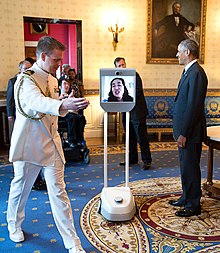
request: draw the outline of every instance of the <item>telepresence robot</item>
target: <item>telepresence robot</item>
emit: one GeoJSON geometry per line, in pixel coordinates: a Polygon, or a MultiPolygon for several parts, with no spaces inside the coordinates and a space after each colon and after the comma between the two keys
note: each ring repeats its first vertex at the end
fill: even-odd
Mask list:
{"type": "MultiPolygon", "coordinates": [[[[103,104],[101,99],[101,107],[105,110],[104,115],[104,187],[101,193],[100,203],[98,212],[105,217],[108,221],[127,221],[132,219],[136,212],[136,205],[133,196],[129,187],[129,119],[130,115],[129,111],[135,106],[135,98],[132,106],[132,103],[120,102],[124,104],[117,104],[117,102],[113,102],[114,104],[108,102],[103,104]],[[125,168],[125,186],[117,187],[108,187],[108,183],[107,154],[107,129],[108,111],[122,111],[126,112],[126,145],[125,168]]],[[[121,76],[130,74],[132,78],[134,86],[133,87],[133,93],[134,99],[135,97],[135,86],[136,74],[135,70],[131,69],[120,69],[121,76]]],[[[100,69],[101,77],[107,73],[109,69],[100,69]]],[[[113,72],[117,75],[118,72],[114,68],[113,72]]],[[[100,92],[103,94],[103,84],[100,92]]]]}

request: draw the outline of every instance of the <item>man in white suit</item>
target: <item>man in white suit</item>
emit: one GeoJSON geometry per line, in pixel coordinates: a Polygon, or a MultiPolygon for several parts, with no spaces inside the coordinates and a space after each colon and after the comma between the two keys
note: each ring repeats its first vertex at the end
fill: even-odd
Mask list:
{"type": "Polygon", "coordinates": [[[10,239],[15,242],[20,242],[24,241],[24,235],[21,226],[25,216],[25,206],[33,184],[40,170],[42,169],[46,181],[49,198],[54,219],[57,227],[63,239],[64,244],[70,253],[81,253],[86,252],[82,249],[80,240],[75,230],[70,202],[65,189],[64,174],[64,168],[65,160],[62,148],[60,137],[57,130],[57,124],[58,116],[65,116],[69,110],[78,110],[86,108],[89,102],[84,98],[74,98],[71,93],[69,97],[63,101],[58,100],[59,94],[57,79],[53,76],[61,62],[65,48],[65,46],[52,37],[46,36],[39,40],[36,52],[37,61],[29,70],[18,77],[15,86],[16,120],[11,140],[10,155],[9,159],[13,162],[14,170],[14,178],[11,183],[7,214],[8,227],[10,239]]]}

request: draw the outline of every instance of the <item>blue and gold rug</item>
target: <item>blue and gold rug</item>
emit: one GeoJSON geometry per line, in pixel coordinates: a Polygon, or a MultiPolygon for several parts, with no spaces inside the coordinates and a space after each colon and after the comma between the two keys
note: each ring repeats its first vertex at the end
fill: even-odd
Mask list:
{"type": "Polygon", "coordinates": [[[197,252],[219,252],[220,248],[220,219],[219,215],[220,205],[220,200],[215,199],[204,195],[202,199],[202,214],[199,216],[194,216],[190,218],[180,218],[173,215],[178,208],[173,207],[168,204],[169,199],[178,198],[179,192],[181,192],[181,184],[179,178],[173,177],[166,177],[164,178],[155,178],[137,181],[130,183],[130,187],[134,196],[138,211],[134,218],[130,221],[126,222],[110,222],[97,213],[100,197],[100,195],[95,196],[84,208],[81,217],[81,227],[88,240],[97,248],[98,252],[124,253],[145,252],[197,252]]]}
{"type": "MultiPolygon", "coordinates": [[[[179,178],[179,170],[177,149],[175,143],[156,143],[151,145],[153,162],[151,170],[145,171],[141,170],[140,164],[131,167],[129,172],[130,184],[138,209],[137,215],[132,221],[123,223],[108,222],[96,212],[100,194],[103,187],[103,147],[90,146],[91,163],[87,164],[80,162],[68,163],[65,170],[65,179],[68,193],[71,203],[77,232],[87,253],[112,252],[110,253],[147,252],[151,253],[158,252],[219,252],[219,219],[218,215],[219,201],[203,195],[203,213],[196,219],[178,219],[174,216],[175,208],[167,205],[167,201],[172,197],[177,197],[181,190],[179,178]]],[[[26,216],[22,227],[24,231],[26,240],[22,243],[13,243],[8,237],[6,218],[7,202],[10,184],[13,177],[13,167],[5,158],[0,167],[0,253],[66,253],[67,251],[64,247],[60,236],[56,228],[51,211],[47,191],[32,191],[26,206],[26,216]]],[[[108,146],[108,186],[124,185],[124,167],[119,166],[119,162],[124,160],[124,146],[108,146]]],[[[220,180],[220,151],[215,151],[214,156],[214,180],[220,180]]],[[[202,176],[205,180],[207,172],[207,148],[205,147],[202,153],[201,166],[202,176]]]]}

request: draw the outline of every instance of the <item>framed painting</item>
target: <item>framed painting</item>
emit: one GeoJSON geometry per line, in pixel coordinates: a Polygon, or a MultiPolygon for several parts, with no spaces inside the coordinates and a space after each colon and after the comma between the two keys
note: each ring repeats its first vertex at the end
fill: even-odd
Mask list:
{"type": "Polygon", "coordinates": [[[27,57],[33,58],[36,62],[36,47],[33,47],[25,46],[25,58],[29,58],[27,57]]]}
{"type": "Polygon", "coordinates": [[[177,1],[171,0],[147,0],[147,63],[166,64],[177,64],[178,62],[176,56],[178,44],[183,40],[189,38],[195,40],[199,45],[199,62],[204,64],[205,36],[206,16],[207,0],[181,0],[177,1]]]}

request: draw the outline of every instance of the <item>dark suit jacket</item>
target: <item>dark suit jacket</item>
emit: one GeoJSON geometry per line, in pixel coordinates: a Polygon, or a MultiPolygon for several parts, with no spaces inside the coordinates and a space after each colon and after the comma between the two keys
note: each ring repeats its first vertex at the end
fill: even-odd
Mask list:
{"type": "Polygon", "coordinates": [[[145,98],[144,95],[142,84],[142,81],[138,73],[136,71],[136,103],[135,107],[131,110],[130,115],[130,120],[137,121],[135,120],[146,119],[148,112],[148,111],[145,98]]]}
{"type": "Polygon", "coordinates": [[[14,116],[15,118],[15,108],[14,91],[14,85],[17,79],[17,76],[14,77],[10,79],[9,78],[8,85],[6,95],[6,99],[7,113],[8,118],[10,116],[14,116]]]}
{"type": "Polygon", "coordinates": [[[205,140],[206,136],[206,122],[205,117],[204,104],[207,88],[208,82],[207,77],[202,67],[196,62],[188,69],[186,75],[180,80],[177,92],[175,99],[173,121],[173,128],[175,141],[181,135],[187,138],[187,142],[195,143],[199,143],[205,140]]]}
{"type": "Polygon", "coordinates": [[[184,39],[186,39],[186,35],[184,33],[186,28],[190,26],[194,29],[194,24],[189,21],[184,17],[181,15],[177,16],[179,17],[179,24],[180,25],[176,26],[175,19],[175,15],[174,14],[167,16],[156,24],[154,28],[158,29],[163,26],[164,27],[165,27],[164,37],[168,38],[167,39],[167,43],[169,43],[177,45],[184,39]]]}

